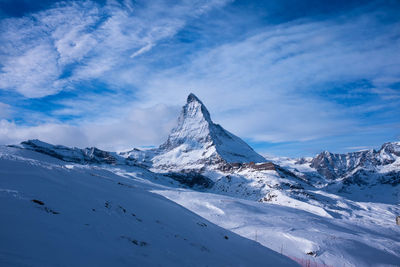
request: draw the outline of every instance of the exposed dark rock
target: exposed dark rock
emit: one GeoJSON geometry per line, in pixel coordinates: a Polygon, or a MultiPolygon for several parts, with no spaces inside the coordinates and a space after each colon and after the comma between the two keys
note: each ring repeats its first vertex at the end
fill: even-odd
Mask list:
{"type": "Polygon", "coordinates": [[[271,170],[276,170],[276,165],[271,162],[253,163],[255,162],[243,163],[230,163],[224,162],[218,166],[218,169],[225,172],[229,172],[233,171],[246,169],[250,169],[258,171],[271,170]]]}
{"type": "Polygon", "coordinates": [[[203,223],[197,222],[198,225],[202,227],[207,227],[207,224],[203,223]]]}
{"type": "Polygon", "coordinates": [[[259,202],[269,202],[278,197],[276,196],[278,195],[268,193],[266,196],[259,200],[259,202]]]}
{"type": "Polygon", "coordinates": [[[31,200],[31,201],[39,205],[44,205],[44,202],[41,201],[36,199],[35,199],[31,200]]]}
{"type": "Polygon", "coordinates": [[[164,175],[177,181],[182,184],[186,185],[190,187],[194,187],[196,186],[204,188],[209,188],[213,186],[214,182],[210,179],[196,172],[192,171],[191,172],[183,173],[168,173],[164,175]]]}
{"type": "Polygon", "coordinates": [[[126,239],[132,243],[133,244],[137,246],[139,246],[143,247],[148,245],[148,243],[144,241],[140,241],[132,238],[130,237],[125,236],[121,236],[122,239],[126,239]]]}
{"type": "Polygon", "coordinates": [[[393,171],[389,172],[384,175],[383,175],[378,179],[380,183],[385,184],[389,184],[393,186],[396,186],[400,184],[400,171],[393,171]]]}
{"type": "Polygon", "coordinates": [[[316,257],[317,255],[317,253],[313,251],[309,251],[311,252],[308,252],[305,254],[316,257]]]}
{"type": "Polygon", "coordinates": [[[53,210],[47,207],[44,207],[44,209],[47,213],[58,214],[60,213],[58,212],[53,210]]]}

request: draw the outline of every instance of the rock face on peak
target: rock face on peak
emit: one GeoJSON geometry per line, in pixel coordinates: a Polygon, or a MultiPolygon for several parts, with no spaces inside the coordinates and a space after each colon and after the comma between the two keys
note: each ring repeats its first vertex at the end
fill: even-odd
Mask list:
{"type": "Polygon", "coordinates": [[[169,150],[186,143],[192,142],[193,146],[195,142],[199,144],[211,141],[211,128],[213,124],[210,115],[208,111],[204,105],[194,94],[190,94],[187,99],[187,102],[182,111],[178,119],[178,122],[176,126],[172,131],[169,136],[166,142],[160,146],[160,149],[165,150],[169,150]]]}
{"type": "Polygon", "coordinates": [[[229,163],[264,162],[265,160],[262,156],[258,154],[248,145],[243,140],[224,129],[219,125],[212,122],[210,114],[205,106],[194,94],[190,94],[187,99],[187,102],[183,108],[178,120],[177,126],[171,132],[166,142],[159,147],[157,154],[153,159],[153,166],[157,168],[198,169],[210,164],[229,163]]]}

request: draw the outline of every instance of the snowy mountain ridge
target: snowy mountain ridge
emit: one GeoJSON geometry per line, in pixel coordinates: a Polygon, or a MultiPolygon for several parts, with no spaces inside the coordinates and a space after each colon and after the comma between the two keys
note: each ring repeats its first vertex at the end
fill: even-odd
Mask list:
{"type": "MultiPolygon", "coordinates": [[[[327,190],[350,193],[353,191],[363,190],[367,193],[374,187],[384,185],[390,185],[388,192],[393,190],[398,191],[396,186],[400,184],[400,142],[390,142],[383,144],[379,150],[372,149],[342,154],[333,153],[324,151],[312,158],[288,159],[290,158],[270,159],[275,163],[280,165],[298,175],[306,179],[312,184],[320,188],[324,186],[327,190]]],[[[398,199],[397,193],[393,199],[398,199]]]]}
{"type": "Polygon", "coordinates": [[[311,160],[310,167],[314,168],[322,175],[328,179],[334,179],[342,177],[358,168],[362,168],[366,170],[377,170],[379,167],[395,163],[400,157],[400,142],[384,143],[381,148],[377,151],[373,149],[356,152],[352,152],[345,154],[336,154],[325,151],[321,153],[311,160]]]}
{"type": "Polygon", "coordinates": [[[122,158],[114,152],[109,152],[101,150],[95,147],[87,148],[83,149],[75,148],[71,148],[60,145],[53,145],[43,142],[39,140],[35,139],[36,140],[28,140],[21,143],[19,147],[31,150],[45,154],[60,159],[64,161],[77,163],[82,164],[112,164],[121,163],[122,158]]]}

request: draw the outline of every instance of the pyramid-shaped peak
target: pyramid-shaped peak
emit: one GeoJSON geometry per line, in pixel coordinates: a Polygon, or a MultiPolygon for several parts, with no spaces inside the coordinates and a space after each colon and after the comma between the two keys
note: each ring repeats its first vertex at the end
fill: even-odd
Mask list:
{"type": "Polygon", "coordinates": [[[190,93],[180,115],[176,126],[171,132],[166,142],[161,145],[158,152],[157,160],[160,165],[186,165],[190,162],[197,166],[201,166],[207,162],[216,162],[221,161],[230,162],[262,162],[266,160],[257,153],[241,139],[224,129],[219,125],[212,122],[210,114],[205,106],[195,95],[190,93]]]}
{"type": "Polygon", "coordinates": [[[187,103],[194,102],[194,101],[198,102],[202,104],[202,102],[200,100],[195,94],[191,93],[190,93],[187,98],[187,103]]]}
{"type": "Polygon", "coordinates": [[[197,120],[201,120],[203,119],[209,123],[212,123],[211,118],[209,112],[205,106],[199,98],[192,93],[191,92],[188,96],[186,105],[184,106],[179,120],[182,122],[186,119],[193,118],[197,118],[197,120]]]}

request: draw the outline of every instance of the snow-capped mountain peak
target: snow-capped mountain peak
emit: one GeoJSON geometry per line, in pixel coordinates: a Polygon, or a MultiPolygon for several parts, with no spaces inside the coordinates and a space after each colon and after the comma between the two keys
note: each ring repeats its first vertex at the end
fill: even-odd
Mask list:
{"type": "Polygon", "coordinates": [[[203,103],[193,94],[189,94],[187,101],[183,108],[178,120],[177,126],[171,132],[166,142],[159,147],[157,156],[153,160],[155,168],[163,168],[168,166],[169,170],[173,166],[186,169],[198,169],[211,164],[225,163],[262,162],[266,160],[263,157],[255,152],[251,147],[238,137],[229,132],[217,124],[213,123],[209,112],[203,103]]]}
{"type": "Polygon", "coordinates": [[[205,119],[211,123],[211,118],[209,113],[207,109],[200,99],[192,93],[190,93],[187,98],[187,102],[186,106],[189,107],[195,108],[196,112],[199,107],[201,109],[199,110],[204,117],[204,119],[205,119]]]}
{"type": "Polygon", "coordinates": [[[210,136],[211,129],[210,128],[213,123],[212,123],[210,115],[207,109],[204,105],[194,94],[190,94],[187,99],[187,103],[183,108],[178,120],[177,126],[173,129],[168,138],[166,142],[159,147],[163,149],[169,150],[174,148],[185,143],[190,143],[193,145],[199,145],[197,143],[202,143],[209,142],[211,137],[210,136]]]}

